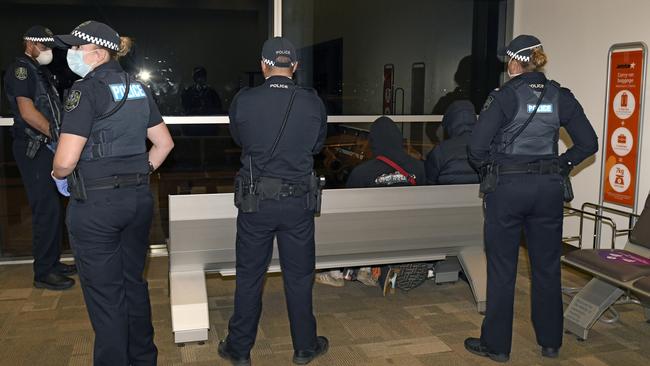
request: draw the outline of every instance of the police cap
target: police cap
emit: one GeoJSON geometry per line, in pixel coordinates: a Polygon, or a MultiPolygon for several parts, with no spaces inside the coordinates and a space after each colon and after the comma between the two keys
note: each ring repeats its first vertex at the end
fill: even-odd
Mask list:
{"type": "Polygon", "coordinates": [[[49,29],[41,25],[34,25],[25,32],[23,36],[23,40],[41,43],[50,48],[56,47],[53,36],[54,38],[53,32],[49,29]]]}
{"type": "Polygon", "coordinates": [[[534,49],[543,46],[540,40],[534,36],[530,35],[519,35],[510,42],[507,47],[500,49],[498,53],[499,56],[507,56],[521,62],[530,62],[530,57],[534,49]]]}
{"type": "Polygon", "coordinates": [[[78,25],[69,35],[58,35],[54,36],[55,41],[61,47],[68,48],[72,46],[78,46],[86,44],[94,44],[115,51],[119,51],[120,43],[120,37],[118,33],[106,24],[91,20],[78,25]]]}
{"type": "Polygon", "coordinates": [[[280,67],[285,68],[292,67],[297,61],[296,49],[290,41],[282,37],[275,37],[268,40],[264,43],[262,51],[262,61],[266,64],[273,67],[280,67]]]}

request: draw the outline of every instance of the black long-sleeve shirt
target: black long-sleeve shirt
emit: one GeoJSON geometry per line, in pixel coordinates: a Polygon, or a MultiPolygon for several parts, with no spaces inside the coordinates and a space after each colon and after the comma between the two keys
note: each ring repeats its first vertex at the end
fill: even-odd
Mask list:
{"type": "Polygon", "coordinates": [[[255,178],[263,176],[283,179],[288,182],[298,182],[313,171],[313,155],[319,153],[323,146],[327,131],[327,116],[324,104],[314,91],[298,87],[287,77],[275,76],[267,79],[261,86],[240,91],[233,100],[229,111],[231,136],[242,149],[240,174],[248,177],[250,173],[249,157],[251,157],[253,169],[252,174],[255,178]],[[273,156],[269,156],[273,144],[281,127],[292,91],[297,88],[295,98],[284,131],[273,156]]]}
{"type": "MultiPolygon", "coordinates": [[[[518,105],[516,94],[512,88],[502,88],[494,91],[490,94],[479,117],[478,122],[473,131],[468,149],[470,161],[475,168],[479,168],[491,162],[516,164],[533,162],[544,159],[552,159],[556,156],[530,156],[520,155],[492,154],[491,147],[494,138],[503,124],[511,122],[517,113],[518,105]]],[[[585,114],[583,108],[568,88],[561,88],[559,99],[559,111],[560,125],[566,129],[573,143],[571,147],[558,158],[562,167],[569,165],[575,166],[598,151],[597,136],[585,114]]],[[[516,79],[521,78],[534,89],[541,90],[547,80],[544,74],[540,72],[529,72],[516,77],[516,79]]]]}

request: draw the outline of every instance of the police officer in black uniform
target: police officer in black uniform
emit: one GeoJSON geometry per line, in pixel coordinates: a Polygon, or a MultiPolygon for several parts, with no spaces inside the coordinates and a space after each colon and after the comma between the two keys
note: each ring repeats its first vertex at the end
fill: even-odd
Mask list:
{"type": "Polygon", "coordinates": [[[298,87],[291,78],[297,67],[296,50],[288,40],[277,37],[264,42],[261,65],[266,81],[260,87],[239,91],[230,107],[230,131],[235,142],[242,147],[241,168],[236,179],[235,200],[239,210],[237,221],[235,309],[229,323],[227,338],[220,342],[218,350],[220,356],[231,361],[235,365],[250,365],[250,353],[255,341],[261,310],[261,301],[264,278],[272,256],[273,238],[277,238],[294,350],[293,363],[306,364],[328,350],[328,339],[317,335],[315,319],[312,308],[312,292],[315,264],[314,213],[318,199],[318,184],[313,173],[313,155],[318,153],[323,146],[327,131],[325,107],[314,90],[298,87]]]}
{"type": "Polygon", "coordinates": [[[94,364],[115,366],[140,365],[155,365],[157,360],[147,283],[143,276],[148,249],[148,240],[153,211],[153,200],[149,187],[149,174],[162,163],[173,146],[173,142],[148,89],[123,71],[117,59],[128,52],[128,42],[107,25],[89,20],[75,28],[70,35],[55,36],[56,41],[68,47],[67,61],[71,71],[84,78],[74,83],[64,104],[65,111],[60,140],[54,160],[52,175],[61,193],[71,195],[67,218],[70,239],[79,271],[82,288],[90,319],[95,333],[94,364]],[[147,153],[146,142],[147,138],[153,143],[152,148],[147,153]]]}
{"type": "Polygon", "coordinates": [[[468,351],[501,363],[508,360],[511,349],[514,291],[521,230],[524,230],[531,265],[532,281],[531,299],[533,324],[542,356],[556,358],[562,343],[563,321],[560,263],[563,217],[563,198],[570,199],[564,195],[565,179],[572,168],[597,151],[597,137],[580,104],[569,90],[546,78],[541,71],[547,60],[539,39],[529,35],[520,35],[509,43],[502,55],[509,57],[508,73],[511,78],[502,88],[491,93],[485,103],[471,138],[469,149],[470,162],[482,172],[481,190],[484,194],[485,216],[485,250],[487,258],[487,309],[479,338],[467,338],[464,345],[468,351]],[[565,127],[574,145],[558,157],[558,139],[560,127],[565,127]]]}
{"type": "Polygon", "coordinates": [[[24,55],[20,56],[8,67],[4,77],[5,91],[15,120],[12,128],[13,142],[13,153],[25,186],[32,214],[32,250],[34,261],[34,287],[61,290],[69,288],[75,284],[74,280],[66,276],[76,273],[76,266],[63,264],[59,261],[62,232],[62,206],[55,186],[49,177],[52,164],[54,144],[50,141],[54,131],[61,123],[61,102],[52,81],[51,75],[46,67],[52,60],[53,34],[48,28],[36,24],[23,35],[24,55]]]}

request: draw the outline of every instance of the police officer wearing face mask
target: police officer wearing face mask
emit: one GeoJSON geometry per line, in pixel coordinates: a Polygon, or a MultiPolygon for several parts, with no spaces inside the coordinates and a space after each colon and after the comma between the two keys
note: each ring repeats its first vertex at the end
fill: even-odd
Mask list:
{"type": "Polygon", "coordinates": [[[291,79],[297,67],[296,49],[287,39],[277,37],[265,42],[262,52],[261,67],[266,80],[260,87],[239,91],[230,107],[230,131],[235,142],[242,147],[241,168],[236,179],[235,202],[239,209],[237,221],[235,309],[229,323],[227,338],[219,343],[218,352],[221,357],[230,360],[233,365],[250,365],[250,353],[255,341],[261,310],[261,301],[264,277],[272,257],[274,236],[277,239],[294,350],[293,363],[305,365],[328,350],[328,339],[317,335],[316,322],[312,308],[312,292],[315,265],[314,212],[318,210],[318,182],[313,174],[313,155],[321,151],[327,132],[325,107],[313,89],[301,88],[291,79]]]}
{"type": "Polygon", "coordinates": [[[64,290],[74,285],[75,281],[67,276],[76,273],[75,265],[67,265],[60,262],[60,247],[62,235],[62,209],[60,199],[55,186],[49,177],[53,159],[54,145],[51,140],[61,121],[61,100],[52,82],[51,75],[46,67],[52,60],[53,34],[48,28],[38,25],[30,28],[23,36],[24,55],[20,56],[8,67],[4,77],[5,91],[15,120],[12,128],[13,142],[13,153],[23,181],[32,213],[32,251],[34,259],[34,287],[55,290],[64,290]]]}
{"type": "Polygon", "coordinates": [[[84,78],[74,83],[64,105],[65,111],[60,139],[54,160],[52,176],[62,194],[71,196],[67,217],[70,240],[78,266],[81,284],[90,319],[95,333],[94,364],[115,366],[140,365],[155,365],[157,361],[157,349],[155,345],[147,283],[143,275],[149,244],[149,233],[153,212],[153,200],[149,187],[149,174],[163,162],[173,146],[172,140],[149,90],[122,70],[117,58],[128,53],[129,42],[104,23],[88,21],[75,28],[70,35],[55,36],[55,40],[69,49],[67,59],[70,70],[84,78]],[[153,144],[147,153],[146,139],[153,144]]]}
{"type": "Polygon", "coordinates": [[[598,148],[597,137],[580,104],[569,90],[546,78],[542,70],[547,61],[547,57],[538,38],[528,35],[520,35],[510,42],[502,55],[508,57],[508,74],[511,78],[502,88],[491,93],[485,103],[471,137],[468,150],[470,162],[482,173],[481,189],[484,194],[485,216],[485,250],[487,258],[487,309],[479,338],[467,338],[464,345],[468,351],[498,362],[507,362],[511,349],[513,304],[521,230],[524,230],[531,266],[531,282],[532,320],[542,357],[558,357],[563,335],[563,313],[560,264],[563,216],[563,199],[571,200],[570,194],[565,194],[565,180],[572,168],[596,152],[598,148]],[[564,127],[574,144],[566,152],[558,156],[559,127],[564,127]]]}

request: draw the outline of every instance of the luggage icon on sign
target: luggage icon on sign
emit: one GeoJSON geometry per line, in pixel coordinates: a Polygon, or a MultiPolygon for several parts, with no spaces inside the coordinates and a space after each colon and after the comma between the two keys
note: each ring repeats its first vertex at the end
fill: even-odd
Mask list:
{"type": "Polygon", "coordinates": [[[623,108],[627,108],[628,106],[628,93],[624,92],[621,96],[621,107],[623,108]]]}

